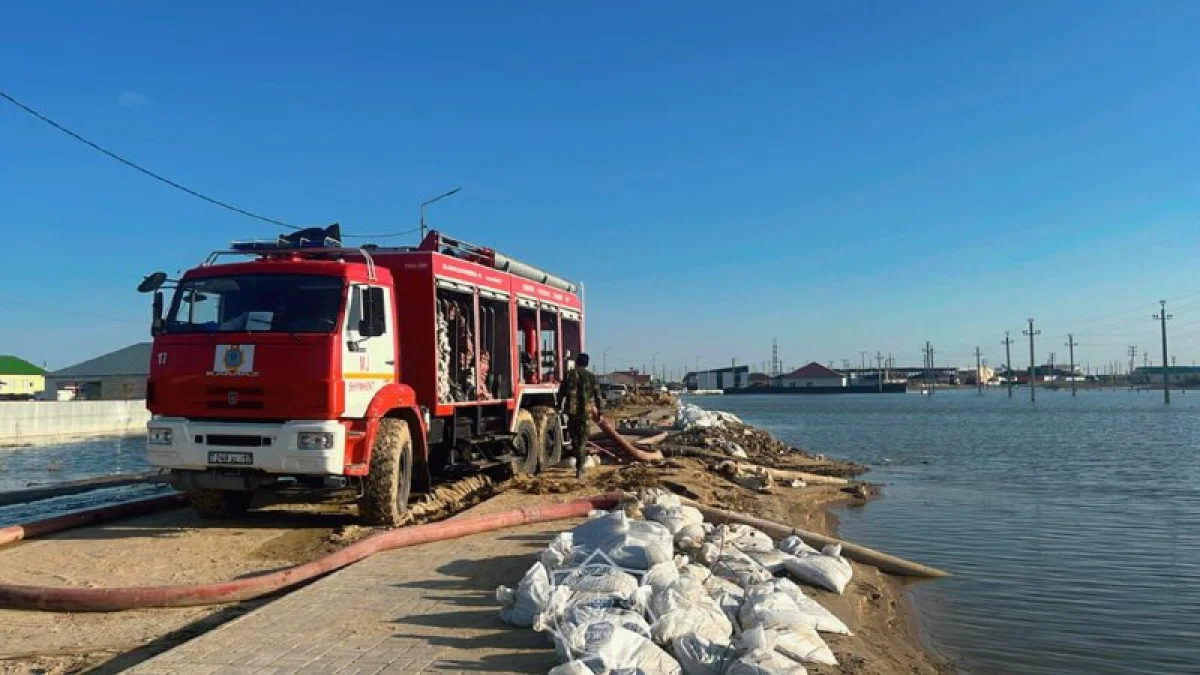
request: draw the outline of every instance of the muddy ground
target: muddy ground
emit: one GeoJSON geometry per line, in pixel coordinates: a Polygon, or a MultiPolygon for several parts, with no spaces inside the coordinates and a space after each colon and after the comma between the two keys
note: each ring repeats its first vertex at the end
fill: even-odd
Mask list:
{"type": "MultiPolygon", "coordinates": [[[[72,530],[0,549],[0,581],[21,584],[88,587],[153,585],[221,581],[307,562],[371,533],[354,525],[355,509],[346,499],[318,504],[292,501],[269,504],[234,522],[203,521],[187,508],[109,524],[72,530]]],[[[0,610],[0,673],[116,673],[267,602],[270,598],[232,606],[83,614],[0,610]]],[[[865,504],[864,494],[833,486],[775,487],[770,495],[739,485],[710,469],[711,461],[674,455],[660,466],[605,464],[577,482],[570,470],[553,469],[538,477],[516,479],[481,508],[498,510],[528,503],[531,494],[554,500],[607,490],[662,486],[703,502],[825,533],[836,533],[837,520],[828,507],[839,504],[865,504]]],[[[829,636],[828,641],[843,665],[837,668],[811,667],[812,673],[952,673],[952,667],[923,651],[903,598],[904,582],[855,563],[855,577],[843,596],[815,590],[811,593],[852,627],[854,637],[829,636]]],[[[674,438],[674,446],[711,447],[720,439],[736,441],[759,464],[831,475],[854,476],[864,467],[810,455],[784,445],[759,430],[736,428],[674,438]]],[[[611,418],[640,418],[646,425],[664,424],[671,411],[660,405],[648,404],[605,413],[611,418]]],[[[664,454],[675,455],[671,445],[663,445],[664,454]]]]}

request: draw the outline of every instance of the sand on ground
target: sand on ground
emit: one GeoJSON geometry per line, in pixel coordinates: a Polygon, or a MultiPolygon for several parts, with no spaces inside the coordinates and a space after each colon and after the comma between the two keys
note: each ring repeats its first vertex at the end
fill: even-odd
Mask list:
{"type": "MultiPolygon", "coordinates": [[[[188,508],[68,531],[0,549],[0,582],[50,586],[109,587],[222,581],[309,561],[339,548],[364,533],[354,526],[354,507],[345,503],[280,503],[261,508],[235,521],[204,521],[188,508]]],[[[259,606],[270,598],[231,606],[141,610],[111,613],[67,613],[0,610],[0,674],[31,673],[118,672],[259,606]]],[[[826,534],[836,534],[837,522],[830,506],[867,503],[865,499],[833,486],[775,487],[770,495],[742,486],[715,472],[702,460],[680,456],[655,467],[642,464],[608,465],[592,470],[579,482],[569,470],[551,469],[540,476],[516,478],[506,490],[475,509],[477,513],[528,505],[532,494],[552,502],[609,490],[661,486],[701,501],[826,534]]],[[[808,672],[861,674],[952,673],[952,665],[923,649],[903,594],[907,582],[854,562],[854,578],[843,596],[815,589],[805,590],[850,625],[853,637],[825,636],[842,665],[836,667],[810,666],[808,672]]],[[[791,451],[761,432],[734,431],[755,460],[767,465],[840,475],[856,474],[862,467],[791,451]]],[[[661,421],[667,410],[653,405],[609,416],[632,416],[661,421]]]]}

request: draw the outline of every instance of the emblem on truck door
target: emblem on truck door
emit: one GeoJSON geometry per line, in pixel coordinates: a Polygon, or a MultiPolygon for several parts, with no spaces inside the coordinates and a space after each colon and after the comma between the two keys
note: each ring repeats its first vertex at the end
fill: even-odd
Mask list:
{"type": "Polygon", "coordinates": [[[230,391],[227,396],[227,401],[230,406],[236,406],[239,399],[237,391],[230,391]]]}

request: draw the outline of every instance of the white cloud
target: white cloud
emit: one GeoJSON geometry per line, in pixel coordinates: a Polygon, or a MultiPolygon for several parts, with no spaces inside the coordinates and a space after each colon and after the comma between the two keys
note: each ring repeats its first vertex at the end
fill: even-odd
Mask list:
{"type": "Polygon", "coordinates": [[[118,98],[118,104],[123,107],[130,108],[135,108],[144,105],[148,103],[148,98],[142,94],[135,92],[127,91],[121,93],[118,98]]]}

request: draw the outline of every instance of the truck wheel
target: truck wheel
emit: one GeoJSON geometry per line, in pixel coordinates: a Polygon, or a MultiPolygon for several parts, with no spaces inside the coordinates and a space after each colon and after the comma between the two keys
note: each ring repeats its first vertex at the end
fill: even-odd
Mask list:
{"type": "Polygon", "coordinates": [[[554,408],[546,406],[539,406],[531,410],[542,449],[543,468],[556,466],[561,462],[564,442],[564,433],[560,417],[554,408]]]}
{"type": "Polygon", "coordinates": [[[517,422],[515,436],[512,440],[514,458],[512,464],[513,472],[517,474],[533,474],[537,472],[543,452],[539,439],[538,431],[532,414],[527,410],[523,409],[518,411],[516,416],[517,422]]]}
{"type": "Polygon", "coordinates": [[[405,421],[393,418],[385,418],[380,420],[373,447],[369,471],[364,482],[364,492],[358,503],[360,518],[368,524],[394,527],[401,524],[407,511],[413,476],[413,445],[408,425],[405,421]]]}
{"type": "Polygon", "coordinates": [[[207,519],[229,518],[244,515],[248,509],[254,497],[254,491],[248,491],[204,489],[188,492],[188,496],[193,506],[200,516],[207,519]]]}

